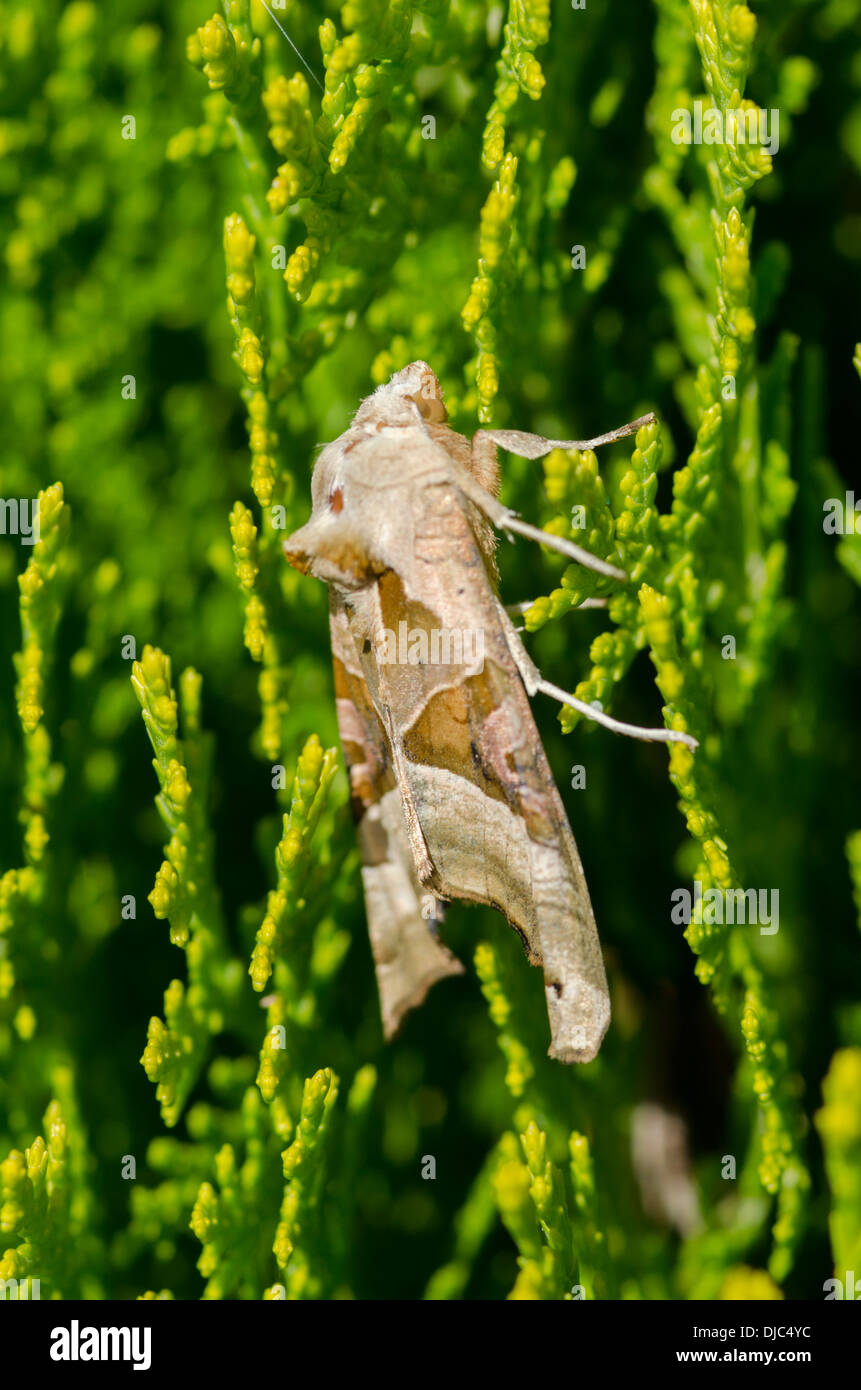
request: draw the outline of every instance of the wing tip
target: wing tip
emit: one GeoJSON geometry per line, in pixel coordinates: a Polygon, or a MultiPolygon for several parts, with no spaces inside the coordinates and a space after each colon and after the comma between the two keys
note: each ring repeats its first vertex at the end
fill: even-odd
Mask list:
{"type": "Polygon", "coordinates": [[[602,988],[582,982],[579,989],[566,999],[566,1009],[560,1009],[561,988],[558,993],[552,984],[546,988],[552,1035],[548,1056],[565,1064],[592,1062],[596,1058],[608,1029],[611,1015],[606,985],[602,988]]]}
{"type": "Polygon", "coordinates": [[[548,1056],[564,1064],[587,1063],[596,1059],[601,1046],[603,1036],[596,1041],[591,1041],[580,1046],[552,1042],[548,1049],[548,1056]]]}

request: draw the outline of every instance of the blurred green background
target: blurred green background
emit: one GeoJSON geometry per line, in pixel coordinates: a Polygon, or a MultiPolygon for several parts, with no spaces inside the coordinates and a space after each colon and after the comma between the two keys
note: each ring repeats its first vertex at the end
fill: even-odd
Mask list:
{"type": "MultiPolygon", "coordinates": [[[[248,399],[225,301],[224,218],[239,212],[258,237],[254,263],[276,492],[293,526],[307,516],[314,447],[342,432],[359,401],[392,371],[422,356],[442,378],[455,428],[471,434],[480,419],[564,437],[597,433],[654,408],[663,426],[656,506],[670,512],[674,475],[694,448],[716,307],[707,150],[673,167],[665,110],[706,91],[693,31],[732,20],[736,5],[515,6],[288,3],[277,15],[321,79],[323,20],[357,43],[327,54],[329,109],[313,138],[293,108],[284,149],[275,149],[259,93],[298,64],[261,5],[227,5],[228,20],[262,40],[259,54],[229,57],[226,88],[185,40],[212,17],[205,0],[130,0],[122,7],[5,0],[0,7],[0,188],[5,271],[0,296],[3,408],[0,496],[28,498],[60,481],[70,518],[56,585],[61,604],[41,721],[62,776],[33,774],[16,708],[13,654],[21,649],[18,578],[32,555],[11,536],[0,537],[0,872],[35,862],[41,889],[0,919],[16,981],[0,998],[0,1155],[32,1145],[51,1099],[61,1095],[71,1154],[57,1228],[0,1206],[0,1253],[39,1241],[44,1296],[134,1297],[149,1289],[201,1297],[200,1242],[188,1227],[195,1195],[226,1142],[247,1160],[251,1133],[241,1098],[252,1085],[266,1020],[245,973],[297,760],[309,735],[336,746],[324,589],[277,566],[277,533],[260,534],[272,677],[278,683],[277,758],[260,745],[259,669],[246,649],[228,518],[238,499],[262,522],[249,477],[248,399]],[[166,837],[153,802],[157,787],[122,640],[129,636],[203,676],[202,723],[214,740],[209,812],[227,950],[243,981],[211,1043],[171,1148],[141,1059],[148,1022],[185,963],[147,903],[166,837]],[[519,35],[521,89],[506,118],[505,151],[518,159],[513,239],[493,265],[494,207],[486,211],[482,246],[492,305],[477,323],[460,319],[477,271],[482,214],[501,164],[480,157],[506,19],[519,35]],[[316,286],[288,281],[272,265],[265,237],[293,253],[311,234],[322,248],[316,286]],[[326,163],[345,111],[368,90],[371,105],[342,169],[326,163]],[[286,152],[298,167],[298,194],[277,211],[262,200],[286,152]],[[51,845],[41,860],[21,839],[34,812],[45,816],[51,845]],[[280,806],[270,768],[280,760],[289,774],[280,806]],[[137,1156],[136,1182],[121,1179],[122,1155],[137,1156]],[[571,246],[586,247],[586,271],[571,268],[571,246]],[[136,919],[120,918],[126,894],[136,897],[136,919]]],[[[257,1297],[281,1279],[271,1253],[281,1191],[278,1156],[298,1115],[302,1078],[332,1066],[345,1094],[361,1067],[377,1070],[360,1122],[337,1120],[303,1231],[316,1296],[419,1297],[440,1266],[447,1296],[506,1297],[524,1260],[542,1263],[540,1226],[518,1233],[517,1166],[493,1178],[499,1137],[537,1123],[561,1172],[571,1129],[590,1138],[597,1196],[577,1206],[585,1246],[593,1220],[604,1235],[604,1297],[759,1296],[753,1274],[768,1267],[773,1212],[755,1173],[760,1150],[754,1070],[735,1019],[718,1014],[670,908],[671,890],[693,878],[698,860],[666,774],[667,752],[583,728],[564,736],[551,706],[535,710],[584,861],[613,991],[614,1021],[597,1064],[572,1070],[547,1063],[542,982],[499,915],[454,905],[445,938],[469,966],[478,940],[490,942],[536,1076],[514,1097],[475,970],[437,987],[394,1044],[383,1047],[343,770],[319,828],[310,885],[285,949],[306,961],[314,932],[349,935],[293,1001],[286,1129],[273,1133],[230,1259],[224,1252],[208,1296],[257,1297]],[[664,1189],[698,1194],[693,1225],[648,1204],[630,1136],[647,1102],[683,1120],[679,1156],[657,1160],[664,1189]],[[569,790],[572,764],[587,766],[587,791],[569,790]],[[738,1183],[720,1178],[725,1154],[738,1155],[738,1183]],[[437,1157],[436,1181],[421,1180],[422,1155],[437,1157]]],[[[780,889],[780,933],[749,941],[787,1052],[782,1114],[812,1174],[786,1269],[770,1269],[789,1297],[818,1297],[835,1264],[833,1174],[842,1174],[842,1250],[857,1244],[861,1197],[850,1176],[861,1146],[861,966],[846,840],[858,826],[859,563],[853,540],[823,534],[823,502],[852,484],[861,386],[851,358],[861,331],[861,5],[855,0],[758,3],[747,95],[781,114],[779,153],[743,204],[752,225],[751,301],[758,332],[739,376],[761,398],[762,436],[712,473],[717,500],[697,544],[723,558],[703,563],[702,728],[710,737],[715,806],[743,885],[780,889]],[[768,466],[774,439],[798,488],[783,530],[784,567],[763,608],[733,479],[768,466]],[[845,1057],[828,1171],[813,1117],[836,1050],[845,1057]],[[719,654],[724,633],[737,633],[743,660],[733,672],[719,654]]],[[[546,676],[568,690],[588,676],[607,612],[564,614],[527,641],[546,676]]],[[[502,592],[513,603],[556,590],[563,565],[521,543],[501,550],[502,592]]],[[[570,508],[548,499],[541,465],[506,458],[502,497],[539,525],[570,508]]],[[[639,653],[613,705],[618,716],[655,725],[662,705],[647,654],[639,653]]],[[[600,457],[613,505],[632,450],[620,445],[600,457]]],[[[311,81],[306,108],[317,122],[321,93],[311,81]]]]}

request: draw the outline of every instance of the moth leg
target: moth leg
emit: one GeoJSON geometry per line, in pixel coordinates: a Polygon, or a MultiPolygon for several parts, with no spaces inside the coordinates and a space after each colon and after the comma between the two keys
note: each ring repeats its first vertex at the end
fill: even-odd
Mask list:
{"type": "Polygon", "coordinates": [[[479,430],[473,438],[473,451],[481,456],[486,450],[488,441],[522,457],[529,459],[541,458],[555,449],[580,450],[592,449],[618,440],[635,433],[644,426],[656,422],[656,415],[651,412],[646,415],[602,435],[586,440],[555,440],[527,432],[508,430],[479,430]]]}
{"type": "Polygon", "coordinates": [[[615,579],[623,581],[628,577],[625,572],[594,555],[570,541],[542,530],[524,521],[512,510],[506,507],[482,487],[468,471],[462,469],[458,477],[458,483],[462,492],[492,523],[496,528],[508,534],[515,533],[538,542],[591,569],[615,579]]]}
{"type": "Polygon", "coordinates": [[[656,416],[652,412],[602,435],[586,440],[556,440],[527,432],[510,430],[480,430],[473,436],[470,481],[497,507],[494,515],[475,493],[469,497],[498,528],[508,533],[513,532],[541,543],[590,569],[619,580],[628,578],[623,571],[601,560],[572,542],[553,536],[520,520],[515,513],[505,508],[498,502],[499,474],[496,452],[498,446],[527,459],[539,459],[555,449],[578,450],[592,449],[636,433],[642,426],[656,422],[656,416]]]}
{"type": "MultiPolygon", "coordinates": [[[[535,600],[526,600],[519,603],[506,605],[506,611],[510,617],[514,618],[524,615],[532,606],[535,600]]],[[[586,598],[580,604],[576,605],[576,609],[586,609],[607,608],[607,598],[586,598]]]]}
{"type": "Polygon", "coordinates": [[[674,742],[681,743],[694,751],[698,746],[698,742],[691,736],[681,731],[662,728],[649,729],[614,719],[602,710],[581,700],[551,683],[540,678],[537,689],[555,699],[560,703],[571,706],[584,716],[615,732],[644,741],[657,742],[674,742]]]}
{"type": "Polygon", "coordinates": [[[681,731],[660,728],[650,729],[620,721],[544,679],[531,659],[511,623],[507,620],[504,625],[509,647],[529,696],[539,692],[549,695],[560,703],[571,706],[585,717],[615,732],[645,741],[655,742],[682,743],[694,751],[699,743],[691,736],[681,731]]]}

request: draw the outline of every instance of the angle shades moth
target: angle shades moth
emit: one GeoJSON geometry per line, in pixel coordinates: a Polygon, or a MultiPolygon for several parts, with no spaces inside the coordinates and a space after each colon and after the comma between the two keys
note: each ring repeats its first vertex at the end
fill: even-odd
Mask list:
{"type": "Polygon", "coordinates": [[[610,1021],[610,1003],[600,944],[580,857],[531,712],[530,697],[542,690],[618,731],[639,737],[692,742],[686,734],[625,726],[542,680],[498,595],[494,528],[535,539],[620,580],[625,574],[572,543],[531,526],[499,502],[498,446],[532,459],[558,448],[587,448],[631,434],[651,415],[590,441],[560,441],[518,431],[480,430],[471,442],[450,428],[439,382],[428,364],[415,361],[363,401],[346,431],[321,451],[312,473],[312,517],[283,543],[289,564],[327,583],[338,718],[363,864],[362,876],[385,1035],[389,1039],[436,981],[464,970],[438,936],[445,900],[462,899],[498,908],[522,938],[529,960],[543,970],[551,1038],[549,1055],[567,1063],[594,1059],[610,1021]],[[454,640],[465,633],[481,634],[481,643],[454,640]],[[447,634],[447,660],[432,659],[441,648],[447,634]]]}

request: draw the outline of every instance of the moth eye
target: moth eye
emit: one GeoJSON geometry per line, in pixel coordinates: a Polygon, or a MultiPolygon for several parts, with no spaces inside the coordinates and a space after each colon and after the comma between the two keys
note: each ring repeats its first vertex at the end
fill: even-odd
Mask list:
{"type": "Polygon", "coordinates": [[[340,513],[343,509],[343,493],[341,488],[335,488],[331,494],[329,500],[329,504],[330,510],[336,513],[340,513]]]}

